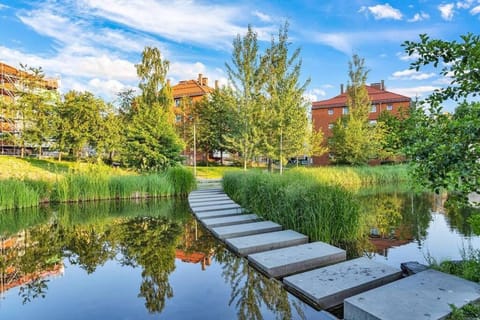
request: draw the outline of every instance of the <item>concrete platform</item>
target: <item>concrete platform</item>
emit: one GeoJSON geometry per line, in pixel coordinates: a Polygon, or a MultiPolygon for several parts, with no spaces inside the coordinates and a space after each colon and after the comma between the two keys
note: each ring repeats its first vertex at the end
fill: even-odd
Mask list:
{"type": "Polygon", "coordinates": [[[349,320],[358,319],[362,319],[366,320],[373,319],[444,319],[452,310],[449,304],[459,307],[471,302],[480,300],[480,284],[472,282],[434,270],[427,270],[373,290],[368,291],[346,299],[344,305],[344,318],[349,320]]]}
{"type": "Polygon", "coordinates": [[[237,215],[225,217],[217,218],[213,218],[203,219],[201,222],[208,228],[218,227],[232,225],[254,222],[261,220],[262,219],[255,214],[244,214],[242,215],[237,215]]]}
{"type": "Polygon", "coordinates": [[[240,215],[246,211],[242,208],[235,208],[231,209],[227,209],[210,211],[194,212],[195,215],[202,223],[204,219],[215,218],[226,217],[231,216],[240,215]]]}
{"type": "Polygon", "coordinates": [[[210,211],[214,211],[230,209],[242,209],[241,206],[235,203],[230,203],[232,204],[218,204],[220,205],[211,204],[208,206],[198,206],[200,207],[194,206],[190,206],[193,212],[197,213],[201,212],[210,211]]]}
{"type": "MultiPolygon", "coordinates": [[[[326,309],[341,304],[346,298],[391,282],[397,280],[401,277],[401,270],[379,263],[372,261],[365,257],[363,257],[322,268],[283,278],[283,281],[287,288],[303,297],[315,307],[321,309],[326,309]]],[[[398,298],[392,297],[390,303],[396,302],[398,298]]]]}
{"type": "Polygon", "coordinates": [[[248,260],[265,274],[271,277],[281,277],[310,270],[316,268],[343,261],[346,259],[346,251],[322,242],[315,242],[263,252],[252,254],[248,256],[248,260]]]}
{"type": "Polygon", "coordinates": [[[190,195],[204,194],[208,194],[211,193],[211,194],[220,192],[223,193],[224,193],[223,189],[221,188],[207,188],[209,189],[196,190],[191,192],[190,195]]]}
{"type": "Polygon", "coordinates": [[[211,201],[194,203],[190,202],[190,207],[193,208],[200,208],[212,206],[225,205],[227,205],[234,204],[239,205],[230,199],[225,199],[227,200],[219,200],[217,201],[213,200],[211,201]]]}
{"type": "Polygon", "coordinates": [[[194,195],[190,195],[188,198],[189,201],[198,201],[207,199],[212,198],[220,197],[225,198],[229,198],[226,194],[222,193],[216,193],[214,194],[194,195]]]}
{"type": "Polygon", "coordinates": [[[249,255],[250,254],[264,251],[282,248],[296,245],[308,243],[308,237],[302,234],[292,230],[284,230],[282,231],[278,231],[234,238],[226,240],[226,244],[235,252],[241,256],[249,255]]]}
{"type": "Polygon", "coordinates": [[[262,222],[257,222],[228,226],[212,228],[211,230],[214,235],[223,240],[225,239],[239,237],[256,234],[269,232],[278,231],[282,230],[282,226],[278,224],[271,221],[260,221],[262,222]]]}
{"type": "Polygon", "coordinates": [[[224,195],[220,195],[216,196],[212,196],[199,198],[193,198],[188,200],[190,204],[205,203],[211,201],[215,201],[232,200],[228,196],[224,195]]]}

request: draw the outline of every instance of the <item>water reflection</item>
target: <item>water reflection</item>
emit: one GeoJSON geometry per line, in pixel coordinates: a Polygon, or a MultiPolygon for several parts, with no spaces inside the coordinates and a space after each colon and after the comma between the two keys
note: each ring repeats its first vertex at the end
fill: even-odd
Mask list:
{"type": "MultiPolygon", "coordinates": [[[[224,285],[218,284],[215,273],[206,274],[219,288],[228,287],[229,299],[224,305],[218,303],[211,309],[219,314],[231,308],[239,319],[261,319],[274,317],[284,319],[299,318],[312,310],[286,292],[278,282],[264,277],[248,266],[247,261],[230,253],[193,219],[185,201],[135,202],[104,202],[36,208],[31,211],[7,212],[0,213],[0,296],[3,292],[5,302],[0,303],[0,318],[28,318],[51,309],[53,303],[56,310],[69,307],[56,302],[58,286],[65,292],[78,291],[78,300],[85,299],[82,289],[74,286],[100,274],[107,269],[121,274],[120,268],[127,269],[134,279],[138,273],[139,279],[134,288],[137,298],[143,301],[145,314],[137,310],[125,311],[125,318],[147,318],[151,315],[162,313],[169,319],[174,312],[176,318],[196,318],[190,314],[205,307],[202,302],[191,305],[187,310],[175,306],[184,304],[182,288],[184,282],[189,282],[192,290],[205,301],[221,301],[219,294],[203,296],[202,287],[194,285],[199,275],[194,272],[194,278],[185,271],[182,281],[172,280],[172,276],[177,270],[180,263],[199,265],[198,272],[216,271],[224,285]],[[15,305],[15,297],[8,292],[15,292],[21,300],[21,305],[15,305]],[[52,282],[55,276],[60,277],[60,282],[52,282]],[[173,299],[178,289],[180,298],[173,299]],[[178,301],[169,305],[170,300],[178,301]]],[[[93,291],[88,292],[91,305],[106,303],[121,294],[113,289],[107,296],[98,292],[103,289],[95,286],[93,291]]],[[[97,310],[92,314],[77,314],[76,318],[87,318],[99,315],[97,310]]],[[[125,279],[125,292],[133,289],[127,285],[131,279],[125,279]]],[[[101,318],[119,318],[108,314],[101,318]]],[[[136,302],[129,300],[125,305],[136,302]]],[[[123,279],[115,278],[118,283],[123,279]]]]}
{"type": "Polygon", "coordinates": [[[476,211],[471,208],[459,208],[454,200],[446,195],[438,195],[425,193],[421,194],[409,192],[376,192],[359,195],[365,227],[365,232],[368,236],[368,244],[362,246],[367,255],[373,255],[378,254],[388,258],[390,251],[399,247],[408,245],[410,255],[406,252],[399,258],[402,262],[417,258],[422,263],[426,263],[431,254],[430,249],[425,247],[425,243],[430,243],[432,239],[444,235],[447,239],[451,235],[459,234],[453,243],[445,243],[434,248],[439,259],[451,257],[452,246],[460,254],[461,249],[456,246],[457,242],[461,242],[465,239],[469,241],[479,242],[480,238],[473,236],[471,226],[466,220],[476,211]],[[451,232],[444,232],[443,224],[447,225],[451,232]]]}

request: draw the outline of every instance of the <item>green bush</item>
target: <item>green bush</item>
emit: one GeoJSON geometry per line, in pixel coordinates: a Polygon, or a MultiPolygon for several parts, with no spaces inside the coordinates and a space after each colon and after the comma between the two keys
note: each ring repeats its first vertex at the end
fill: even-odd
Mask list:
{"type": "Polygon", "coordinates": [[[317,240],[337,244],[354,241],[361,237],[359,208],[354,199],[354,194],[341,187],[324,183],[307,174],[296,170],[282,175],[264,173],[256,171],[250,172],[228,172],[223,179],[223,187],[226,193],[245,208],[261,216],[266,219],[274,221],[280,224],[285,228],[292,229],[305,234],[313,241],[317,240]]]}
{"type": "Polygon", "coordinates": [[[29,207],[38,205],[39,201],[39,192],[29,185],[21,180],[7,179],[5,180],[0,180],[0,210],[19,208],[25,207],[29,207]]]}

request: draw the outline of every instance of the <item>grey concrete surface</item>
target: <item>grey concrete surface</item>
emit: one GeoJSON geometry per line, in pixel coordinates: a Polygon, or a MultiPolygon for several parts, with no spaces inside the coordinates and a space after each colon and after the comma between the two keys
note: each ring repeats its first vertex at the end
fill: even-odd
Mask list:
{"type": "Polygon", "coordinates": [[[314,242],[270,251],[252,254],[248,256],[248,260],[266,274],[271,277],[282,277],[296,273],[298,273],[339,262],[346,260],[346,251],[322,242],[314,242]]]}
{"type": "Polygon", "coordinates": [[[262,221],[260,222],[256,222],[237,225],[230,226],[216,227],[211,229],[212,233],[219,238],[223,240],[225,239],[238,237],[269,232],[278,231],[282,230],[282,226],[278,224],[271,221],[262,221]]]}
{"type": "Polygon", "coordinates": [[[212,218],[204,219],[201,221],[206,227],[210,229],[214,227],[218,227],[232,225],[240,224],[258,221],[262,219],[255,214],[244,214],[242,215],[237,215],[225,217],[217,218],[212,218]]]}

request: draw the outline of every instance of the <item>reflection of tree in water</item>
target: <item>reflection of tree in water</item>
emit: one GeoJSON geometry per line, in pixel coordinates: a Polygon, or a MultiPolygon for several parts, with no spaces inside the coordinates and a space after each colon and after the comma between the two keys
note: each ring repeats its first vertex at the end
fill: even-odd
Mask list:
{"type": "MultiPolygon", "coordinates": [[[[151,312],[161,312],[165,305],[165,299],[173,297],[173,291],[168,280],[169,275],[175,268],[175,249],[183,230],[185,215],[177,210],[178,206],[168,201],[166,207],[158,206],[142,207],[140,212],[132,215],[131,210],[125,217],[115,212],[116,217],[112,218],[110,208],[105,208],[105,203],[80,209],[76,206],[57,208],[55,213],[51,213],[47,222],[14,234],[10,232],[1,236],[0,272],[2,288],[8,289],[15,286],[21,286],[19,293],[25,303],[39,297],[44,297],[48,289],[46,276],[54,274],[62,264],[63,257],[67,257],[70,263],[78,265],[88,273],[94,272],[98,266],[118,257],[118,252],[123,254],[119,261],[123,265],[142,268],[142,279],[139,296],[145,298],[145,306],[151,312]],[[3,245],[8,241],[12,242],[7,246],[3,245]],[[99,206],[105,211],[99,211],[99,206]]],[[[111,201],[111,205],[117,206],[119,204],[111,201]]]]}
{"type": "Polygon", "coordinates": [[[472,229],[471,218],[472,216],[480,214],[480,209],[471,207],[466,204],[464,199],[460,195],[450,194],[444,205],[445,209],[446,218],[451,230],[457,229],[460,233],[466,236],[471,236],[474,234],[474,230],[472,229]]]}
{"type": "Polygon", "coordinates": [[[222,265],[223,270],[222,274],[226,282],[230,284],[232,289],[229,305],[234,303],[237,308],[238,315],[238,319],[263,319],[261,310],[261,306],[264,305],[276,314],[277,318],[284,319],[293,319],[293,315],[292,304],[295,309],[298,317],[305,319],[302,307],[296,302],[290,302],[287,291],[283,289],[282,284],[274,279],[270,279],[264,276],[249,266],[247,260],[242,258],[238,258],[227,250],[218,250],[215,257],[222,265]]]}
{"type": "Polygon", "coordinates": [[[431,220],[432,198],[427,194],[418,194],[403,192],[381,193],[382,192],[360,197],[360,201],[365,223],[370,236],[374,236],[391,241],[397,245],[402,244],[411,240],[415,240],[420,246],[426,235],[426,231],[431,220]]]}

